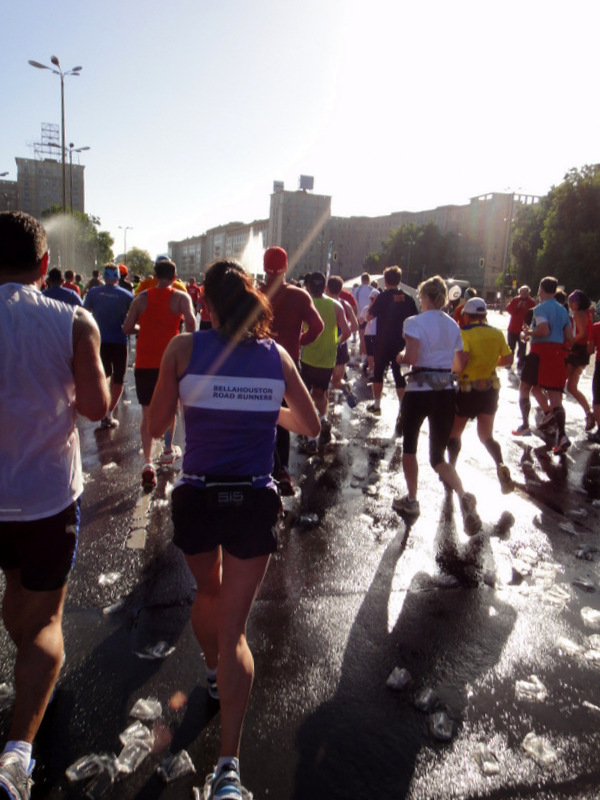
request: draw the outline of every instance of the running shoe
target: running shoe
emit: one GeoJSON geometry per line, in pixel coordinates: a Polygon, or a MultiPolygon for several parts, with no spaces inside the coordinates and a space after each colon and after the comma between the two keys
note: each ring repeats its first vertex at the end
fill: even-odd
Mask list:
{"type": "Polygon", "coordinates": [[[512,431],[512,435],[517,436],[531,436],[532,434],[531,430],[530,430],[529,426],[525,425],[526,424],[522,424],[512,431]]]}
{"type": "Polygon", "coordinates": [[[343,392],[345,396],[347,404],[351,409],[356,407],[358,403],[358,399],[347,386],[343,388],[343,392]]]}
{"type": "Polygon", "coordinates": [[[180,458],[182,454],[181,448],[177,445],[173,445],[170,450],[164,449],[160,457],[159,462],[162,465],[170,465],[174,463],[176,459],[180,458]]]}
{"type": "Polygon", "coordinates": [[[279,466],[275,471],[273,476],[278,485],[279,492],[281,496],[285,496],[287,497],[295,495],[295,486],[287,468],[283,466],[279,466]]]}
{"type": "Polygon", "coordinates": [[[511,477],[509,468],[505,464],[500,464],[497,468],[497,475],[501,486],[501,490],[503,494],[508,494],[514,490],[514,483],[511,477]]]}
{"type": "Polygon", "coordinates": [[[326,443],[331,440],[332,436],[331,432],[332,428],[331,422],[325,419],[321,419],[321,430],[319,438],[322,443],[326,443]]]}
{"type": "Polygon", "coordinates": [[[368,405],[366,410],[372,414],[376,416],[381,416],[381,406],[376,406],[373,402],[373,404],[368,405]]]}
{"type": "Polygon", "coordinates": [[[112,417],[107,416],[101,420],[100,425],[100,429],[113,429],[119,427],[119,421],[111,416],[112,417]]]}
{"type": "Polygon", "coordinates": [[[149,463],[144,466],[142,473],[142,485],[145,487],[152,487],[156,486],[156,472],[152,464],[149,463]]]}
{"type": "Polygon", "coordinates": [[[393,510],[401,513],[410,514],[415,516],[420,514],[420,508],[418,500],[414,499],[411,500],[407,494],[405,496],[393,498],[392,505],[393,510]]]}
{"type": "Polygon", "coordinates": [[[24,770],[18,757],[16,754],[10,752],[3,754],[0,758],[0,792],[3,791],[10,800],[30,800],[33,782],[31,774],[35,765],[35,761],[31,761],[28,771],[24,770]]]}
{"type": "Polygon", "coordinates": [[[234,764],[230,763],[222,768],[218,773],[214,773],[210,778],[210,787],[208,792],[205,796],[207,800],[241,800],[244,796],[242,789],[239,773],[234,764]]]}
{"type": "Polygon", "coordinates": [[[465,533],[471,537],[480,531],[482,527],[482,522],[476,510],[476,499],[474,495],[470,493],[465,493],[461,499],[460,505],[463,517],[463,522],[465,533]]]}
{"type": "Polygon", "coordinates": [[[556,424],[556,422],[553,409],[549,411],[544,413],[541,421],[537,427],[543,430],[549,428],[556,424]]]}
{"type": "Polygon", "coordinates": [[[596,422],[593,412],[588,412],[586,415],[585,432],[591,432],[595,428],[596,422]]]}
{"type": "Polygon", "coordinates": [[[566,453],[571,444],[571,443],[567,436],[563,434],[553,449],[553,453],[556,455],[560,455],[566,453]]]}
{"type": "Polygon", "coordinates": [[[318,444],[316,439],[308,438],[304,447],[304,452],[309,455],[314,455],[318,453],[318,444]]]}
{"type": "Polygon", "coordinates": [[[209,676],[208,674],[206,675],[207,689],[208,693],[211,699],[215,700],[219,700],[219,697],[217,683],[217,677],[209,676]]]}

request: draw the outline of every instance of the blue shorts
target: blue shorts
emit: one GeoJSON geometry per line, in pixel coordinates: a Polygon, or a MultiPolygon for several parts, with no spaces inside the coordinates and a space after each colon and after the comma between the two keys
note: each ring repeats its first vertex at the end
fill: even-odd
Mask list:
{"type": "Polygon", "coordinates": [[[76,554],[80,521],[80,501],[79,498],[62,511],[51,517],[28,521],[0,521],[0,567],[4,570],[20,569],[21,575],[21,586],[31,591],[53,591],[61,588],[66,584],[68,575],[74,563],[76,554]]]}

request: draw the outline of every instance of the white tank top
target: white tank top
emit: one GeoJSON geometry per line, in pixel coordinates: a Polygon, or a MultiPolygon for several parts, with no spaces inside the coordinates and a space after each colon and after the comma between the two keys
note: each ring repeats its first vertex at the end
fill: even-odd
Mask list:
{"type": "Polygon", "coordinates": [[[34,287],[9,282],[0,287],[0,520],[34,520],[51,516],[63,510],[81,494],[83,485],[78,432],[76,428],[75,389],[72,367],[74,307],[46,297],[34,287]]]}

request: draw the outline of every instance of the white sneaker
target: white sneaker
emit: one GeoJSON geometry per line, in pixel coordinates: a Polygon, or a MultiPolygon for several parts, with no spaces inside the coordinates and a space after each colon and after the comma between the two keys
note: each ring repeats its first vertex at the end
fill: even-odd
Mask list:
{"type": "Polygon", "coordinates": [[[30,800],[33,782],[31,774],[35,765],[35,760],[30,762],[29,770],[25,771],[22,766],[20,760],[16,754],[11,752],[3,754],[0,758],[0,788],[3,789],[11,800],[30,800]]]}
{"type": "Polygon", "coordinates": [[[420,515],[420,508],[418,500],[411,500],[407,494],[406,496],[394,498],[392,502],[392,507],[395,511],[408,514],[416,515],[420,515]]]}
{"type": "Polygon", "coordinates": [[[180,458],[182,455],[182,451],[180,447],[174,444],[169,451],[165,449],[161,455],[159,461],[160,465],[170,465],[174,463],[176,459],[180,458]]]}

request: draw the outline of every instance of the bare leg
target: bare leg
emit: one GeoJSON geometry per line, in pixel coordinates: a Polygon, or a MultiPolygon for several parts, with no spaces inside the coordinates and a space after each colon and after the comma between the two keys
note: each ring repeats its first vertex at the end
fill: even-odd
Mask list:
{"type": "Polygon", "coordinates": [[[408,494],[410,499],[416,499],[418,488],[418,464],[416,455],[412,454],[403,453],[402,458],[402,464],[407,487],[408,494]]]}
{"type": "Polygon", "coordinates": [[[63,654],[62,618],[66,586],[54,591],[42,592],[33,592],[22,587],[20,581],[20,570],[5,570],[6,584],[2,610],[4,623],[17,648],[15,667],[15,684],[16,696],[12,720],[7,740],[19,740],[31,743],[37,733],[62,664],[63,654]]]}
{"type": "Polygon", "coordinates": [[[191,556],[185,556],[188,565],[197,583],[197,593],[191,610],[191,623],[196,638],[204,654],[206,664],[209,669],[216,669],[218,661],[217,630],[217,606],[221,584],[221,550],[219,548],[209,553],[202,553],[191,556]]]}
{"type": "Polygon", "coordinates": [[[246,637],[247,620],[268,565],[269,555],[243,560],[237,559],[225,552],[223,556],[223,575],[217,610],[219,664],[218,683],[221,712],[221,756],[239,756],[241,732],[254,675],[254,662],[246,637]]]}

